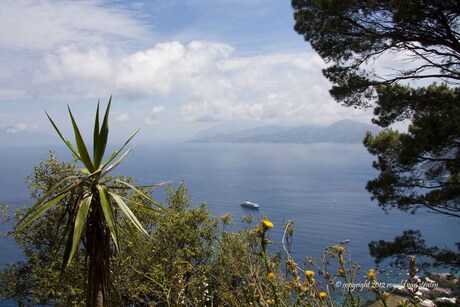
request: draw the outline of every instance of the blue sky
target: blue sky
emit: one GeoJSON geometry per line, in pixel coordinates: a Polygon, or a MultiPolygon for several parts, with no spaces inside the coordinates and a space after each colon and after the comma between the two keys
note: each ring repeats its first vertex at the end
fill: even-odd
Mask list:
{"type": "Polygon", "coordinates": [[[98,98],[104,103],[113,95],[111,128],[121,139],[141,127],[140,138],[147,139],[189,137],[203,129],[226,122],[251,122],[258,125],[273,124],[287,125],[326,124],[346,118],[369,122],[370,112],[342,107],[331,99],[328,93],[329,84],[320,73],[325,64],[293,29],[292,9],[288,0],[236,0],[68,1],[1,0],[0,5],[0,105],[0,128],[4,133],[17,134],[28,131],[53,134],[52,128],[44,113],[45,109],[65,131],[68,117],[66,105],[70,105],[80,125],[90,127],[98,98]]]}

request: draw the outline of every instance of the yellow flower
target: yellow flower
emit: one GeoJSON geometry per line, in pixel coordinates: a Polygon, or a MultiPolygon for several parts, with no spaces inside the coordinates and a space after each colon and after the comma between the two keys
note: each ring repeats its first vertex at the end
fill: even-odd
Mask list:
{"type": "Polygon", "coordinates": [[[305,276],[310,277],[310,278],[314,277],[315,273],[314,271],[310,270],[306,270],[305,272],[305,276]]]}
{"type": "Polygon", "coordinates": [[[368,275],[367,275],[370,280],[374,280],[375,278],[375,271],[373,269],[369,269],[371,270],[368,270],[368,275]]]}
{"type": "Polygon", "coordinates": [[[323,292],[320,292],[319,295],[321,299],[323,299],[327,297],[327,293],[323,292]]]}
{"type": "Polygon", "coordinates": [[[270,279],[274,279],[275,278],[275,274],[272,272],[271,272],[267,274],[267,277],[270,279]]]}
{"type": "Polygon", "coordinates": [[[273,228],[273,226],[274,226],[272,222],[266,219],[263,219],[261,222],[264,229],[267,230],[271,228],[273,228]]]}

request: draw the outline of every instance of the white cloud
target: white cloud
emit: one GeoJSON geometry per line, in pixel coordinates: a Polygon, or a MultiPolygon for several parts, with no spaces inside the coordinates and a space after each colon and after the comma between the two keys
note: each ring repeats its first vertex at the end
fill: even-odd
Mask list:
{"type": "MultiPolygon", "coordinates": [[[[215,66],[217,62],[228,57],[233,49],[227,45],[218,43],[194,41],[187,45],[176,42],[157,43],[153,48],[125,55],[114,52],[103,46],[84,51],[79,50],[76,46],[61,47],[56,53],[47,55],[44,59],[43,67],[35,72],[32,87],[28,91],[33,92],[35,96],[47,98],[62,98],[75,97],[85,92],[85,98],[98,97],[102,94],[107,95],[143,97],[155,95],[166,95],[186,92],[193,95],[198,91],[200,96],[209,91],[208,87],[199,86],[200,83],[207,83],[206,78],[211,77],[216,71],[215,66]]],[[[215,80],[225,83],[226,79],[215,80]]]]}
{"type": "Polygon", "coordinates": [[[215,62],[223,58],[227,57],[232,50],[230,46],[223,44],[208,42],[202,42],[194,41],[187,45],[184,45],[178,42],[169,42],[156,44],[153,48],[143,51],[137,52],[122,59],[120,68],[116,78],[117,89],[123,94],[142,95],[168,95],[173,91],[190,90],[190,85],[199,81],[200,78],[207,75],[215,62]]]}
{"type": "MultiPolygon", "coordinates": [[[[46,67],[52,72],[53,58],[58,57],[60,61],[70,61],[75,70],[84,69],[89,73],[88,68],[93,62],[80,61],[68,58],[74,54],[72,50],[86,51],[88,54],[81,60],[88,60],[91,56],[96,57],[108,49],[112,52],[129,48],[134,48],[145,43],[147,38],[154,36],[133,12],[125,6],[118,5],[112,2],[100,1],[36,0],[1,0],[0,5],[0,58],[2,62],[2,69],[0,73],[0,100],[19,99],[27,99],[34,97],[53,96],[58,88],[62,92],[69,90],[66,88],[50,87],[37,92],[31,85],[39,86],[40,77],[46,77],[36,73],[46,67]]],[[[56,74],[46,75],[50,83],[61,76],[56,74]]],[[[69,78],[67,74],[62,78],[69,78]]],[[[92,96],[90,92],[85,96],[92,96]]],[[[66,66],[65,62],[60,64],[66,66]]]]}
{"type": "Polygon", "coordinates": [[[208,78],[206,82],[194,85],[189,91],[193,94],[185,105],[181,108],[180,119],[186,121],[202,121],[225,120],[237,118],[246,120],[267,121],[285,124],[320,123],[329,123],[347,117],[354,117],[363,116],[363,113],[354,112],[350,109],[343,108],[333,101],[328,92],[329,83],[321,76],[321,70],[325,65],[317,54],[299,53],[277,53],[266,55],[241,58],[231,57],[217,61],[214,67],[213,76],[208,78]]]}
{"type": "MultiPolygon", "coordinates": [[[[325,65],[318,55],[311,53],[278,53],[246,57],[239,57],[234,54],[234,48],[226,44],[202,41],[193,41],[186,45],[179,42],[166,42],[157,44],[152,48],[128,54],[115,52],[101,45],[87,50],[81,50],[75,46],[60,47],[56,52],[45,57],[42,68],[36,71],[29,91],[42,98],[95,98],[112,94],[116,97],[135,97],[139,98],[159,96],[166,101],[175,99],[174,108],[178,108],[176,119],[180,121],[215,121],[238,119],[296,124],[309,123],[327,123],[347,117],[358,117],[364,114],[340,106],[331,99],[327,90],[330,86],[321,74],[321,70],[325,65]]],[[[157,122],[157,115],[165,110],[160,108],[148,115],[144,122],[152,125],[157,122]]],[[[121,120],[129,120],[125,117],[121,120]]]]}
{"type": "Polygon", "coordinates": [[[157,115],[163,112],[165,109],[163,105],[159,105],[161,106],[157,106],[153,107],[151,111],[153,115],[157,115]]]}
{"type": "Polygon", "coordinates": [[[82,1],[30,0],[2,0],[0,4],[0,44],[3,48],[15,50],[48,50],[68,44],[88,45],[112,42],[119,42],[123,39],[134,40],[141,40],[146,34],[144,27],[123,8],[115,5],[105,6],[103,1],[82,1]]]}
{"type": "Polygon", "coordinates": [[[17,133],[34,131],[38,130],[38,126],[36,125],[28,125],[23,123],[19,123],[15,125],[10,127],[7,127],[6,130],[7,133],[17,133]]]}
{"type": "Polygon", "coordinates": [[[122,113],[118,114],[115,118],[115,121],[118,122],[126,122],[131,120],[131,115],[127,113],[122,113]]]}
{"type": "Polygon", "coordinates": [[[115,64],[115,58],[112,58],[106,47],[101,46],[84,52],[80,52],[73,46],[59,48],[56,54],[45,55],[44,60],[45,70],[37,71],[34,75],[34,87],[30,90],[37,95],[47,97],[72,95],[76,96],[91,97],[97,96],[101,91],[105,93],[110,89],[110,84],[115,64]]]}
{"type": "Polygon", "coordinates": [[[0,3],[0,58],[6,59],[0,75],[0,100],[41,99],[56,99],[68,101],[74,99],[95,99],[113,94],[117,99],[132,98],[160,97],[163,104],[149,113],[134,116],[133,112],[124,112],[115,119],[120,122],[127,122],[140,117],[148,124],[155,124],[167,106],[170,114],[176,114],[176,120],[185,122],[239,119],[284,123],[329,122],[354,114],[333,102],[327,91],[329,85],[320,73],[324,64],[318,55],[311,53],[284,52],[244,57],[238,56],[232,46],[218,42],[204,41],[192,41],[187,44],[176,41],[167,41],[155,44],[150,48],[132,48],[154,36],[128,9],[102,1],[33,1],[29,0],[17,1],[6,0],[0,3]]]}
{"type": "MultiPolygon", "coordinates": [[[[184,11],[175,12],[176,8],[189,7],[168,1],[132,3],[124,1],[90,0],[83,1],[57,0],[0,0],[0,58],[2,62],[0,73],[0,102],[12,109],[16,103],[30,104],[34,101],[48,101],[95,100],[112,95],[119,101],[131,100],[114,119],[126,126],[143,122],[147,124],[182,122],[182,126],[190,126],[188,122],[211,122],[237,119],[284,124],[328,123],[345,118],[362,119],[370,114],[342,107],[333,101],[328,92],[330,85],[322,75],[320,70],[326,66],[319,56],[302,48],[299,52],[268,52],[292,46],[277,42],[281,47],[269,48],[256,42],[261,34],[256,28],[246,37],[246,43],[242,42],[239,35],[230,35],[222,29],[233,29],[234,24],[217,25],[214,32],[208,29],[216,21],[207,19],[205,14],[223,6],[210,4],[200,13],[204,20],[197,21],[187,20],[191,25],[161,23],[172,16],[191,17],[184,11]],[[153,29],[166,30],[162,42],[158,43],[158,36],[153,29]],[[232,41],[234,47],[221,41],[232,41]],[[151,100],[156,100],[157,106],[153,108],[151,100]],[[197,36],[208,40],[193,40],[197,36]],[[258,50],[264,50],[262,55],[257,55],[258,50]]],[[[245,17],[231,18],[225,21],[242,21],[248,16],[262,12],[253,5],[253,10],[244,11],[245,17]]],[[[241,6],[227,0],[228,8],[241,11],[241,6]]],[[[23,121],[14,119],[7,124],[23,121]]],[[[13,132],[21,127],[11,127],[13,132]]]]}
{"type": "Polygon", "coordinates": [[[144,123],[148,125],[156,124],[158,121],[157,122],[158,115],[164,112],[165,111],[165,107],[163,105],[159,105],[152,108],[150,113],[149,116],[144,118],[144,123]]]}

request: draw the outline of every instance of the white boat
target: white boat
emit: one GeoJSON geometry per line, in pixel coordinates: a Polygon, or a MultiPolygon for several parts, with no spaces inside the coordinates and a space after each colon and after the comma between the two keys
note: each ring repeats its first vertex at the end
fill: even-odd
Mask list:
{"type": "Polygon", "coordinates": [[[247,200],[243,202],[242,201],[241,206],[253,209],[258,209],[260,207],[257,203],[251,202],[247,200]]]}

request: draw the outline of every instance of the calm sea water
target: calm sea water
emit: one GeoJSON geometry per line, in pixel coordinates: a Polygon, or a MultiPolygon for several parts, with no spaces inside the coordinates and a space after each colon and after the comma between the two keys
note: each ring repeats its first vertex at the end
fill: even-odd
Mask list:
{"type": "MultiPolygon", "coordinates": [[[[275,224],[272,234],[275,249],[282,250],[281,237],[283,222],[289,219],[295,220],[294,256],[299,262],[305,255],[319,257],[324,247],[348,239],[353,259],[362,266],[364,272],[375,265],[368,251],[368,243],[372,240],[391,240],[405,229],[420,229],[428,244],[453,247],[460,232],[459,221],[445,216],[424,212],[413,215],[395,210],[386,215],[370,197],[365,188],[366,182],[378,174],[371,166],[373,159],[361,144],[210,144],[188,143],[157,143],[153,144],[137,144],[133,151],[116,171],[120,174],[133,176],[141,184],[151,184],[170,180],[177,186],[183,179],[195,203],[207,202],[214,217],[227,213],[232,214],[237,225],[242,216],[252,212],[257,219],[263,214],[269,217],[275,224]],[[250,200],[261,204],[260,210],[253,211],[239,207],[243,200],[250,200]]],[[[0,202],[14,207],[31,204],[24,177],[31,174],[38,161],[47,158],[48,149],[54,150],[60,160],[69,160],[70,156],[64,148],[47,146],[1,147],[0,158],[0,202]]],[[[10,240],[0,239],[0,266],[20,258],[21,254],[10,240]]],[[[164,201],[165,195],[161,189],[153,194],[158,201],[164,201]]],[[[0,231],[8,230],[9,225],[2,225],[0,231]]]]}

